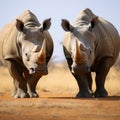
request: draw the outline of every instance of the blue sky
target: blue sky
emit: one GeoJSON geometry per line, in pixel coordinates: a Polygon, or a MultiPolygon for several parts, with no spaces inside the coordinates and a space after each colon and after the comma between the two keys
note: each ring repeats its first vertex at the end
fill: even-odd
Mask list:
{"type": "Polygon", "coordinates": [[[6,24],[10,22],[24,11],[28,9],[30,10],[36,15],[40,22],[47,18],[52,18],[52,25],[49,31],[50,32],[54,42],[55,47],[53,56],[55,57],[55,61],[63,60],[65,59],[63,54],[62,45],[60,44],[62,41],[65,33],[61,27],[61,19],[64,18],[68,19],[70,22],[74,20],[81,10],[85,8],[90,8],[95,14],[104,18],[111,22],[117,29],[120,34],[120,0],[1,0],[0,3],[0,29],[6,24]]]}

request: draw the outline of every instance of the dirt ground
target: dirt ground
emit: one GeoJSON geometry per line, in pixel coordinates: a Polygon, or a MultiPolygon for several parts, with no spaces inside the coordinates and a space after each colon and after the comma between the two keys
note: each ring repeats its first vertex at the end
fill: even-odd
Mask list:
{"type": "MultiPolygon", "coordinates": [[[[49,75],[43,77],[39,82],[37,86],[37,91],[39,94],[40,98],[15,99],[11,97],[11,93],[13,88],[12,79],[8,72],[6,68],[2,67],[0,67],[0,120],[120,120],[120,70],[116,70],[115,68],[112,68],[107,78],[106,83],[106,89],[107,89],[109,93],[109,97],[105,98],[95,98],[87,99],[83,98],[79,99],[74,98],[78,91],[78,88],[75,80],[68,70],[67,66],[64,64],[57,64],[49,68],[49,75]]],[[[93,90],[95,90],[95,83],[93,83],[93,90]]],[[[94,75],[93,73],[93,77],[94,79],[94,75]]]]}

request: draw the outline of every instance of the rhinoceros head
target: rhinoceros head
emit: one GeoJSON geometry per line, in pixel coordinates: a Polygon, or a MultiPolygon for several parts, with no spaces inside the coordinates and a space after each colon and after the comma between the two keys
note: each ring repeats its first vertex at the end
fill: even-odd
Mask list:
{"type": "Polygon", "coordinates": [[[28,69],[29,73],[29,74],[38,75],[44,75],[48,74],[47,66],[46,61],[46,40],[44,34],[44,30],[48,30],[49,29],[51,24],[50,19],[48,19],[44,20],[44,21],[40,26],[36,27],[26,27],[22,21],[17,19],[16,24],[16,26],[20,33],[18,39],[19,45],[21,50],[21,54],[22,60],[26,68],[28,69]]]}
{"type": "MultiPolygon", "coordinates": [[[[71,40],[67,40],[71,43],[68,44],[70,45],[69,48],[71,48],[71,51],[68,52],[72,55],[71,56],[73,62],[71,66],[71,71],[76,74],[80,74],[80,72],[83,76],[83,74],[90,71],[90,67],[93,62],[94,56],[94,50],[95,36],[92,30],[93,30],[93,29],[95,25],[96,20],[95,19],[97,18],[94,18],[90,23],[86,24],[82,23],[84,24],[80,26],[72,25],[69,23],[70,22],[64,19],[62,19],[62,24],[61,24],[63,29],[68,32],[69,32],[69,38],[67,38],[71,40]]],[[[66,38],[65,40],[66,40],[65,43],[68,43],[66,38]]],[[[64,46],[66,46],[65,44],[64,46]]]]}

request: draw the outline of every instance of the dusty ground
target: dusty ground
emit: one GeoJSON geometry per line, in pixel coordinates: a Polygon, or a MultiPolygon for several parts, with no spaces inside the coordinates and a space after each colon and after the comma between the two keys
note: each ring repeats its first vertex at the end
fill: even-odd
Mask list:
{"type": "MultiPolygon", "coordinates": [[[[15,99],[11,97],[11,92],[13,88],[12,81],[12,79],[9,74],[6,68],[2,67],[0,67],[0,120],[120,120],[120,71],[113,68],[111,70],[107,78],[106,85],[106,87],[109,93],[109,97],[102,99],[95,98],[87,99],[76,99],[75,96],[78,91],[78,88],[76,82],[70,73],[65,65],[61,64],[58,64],[51,67],[50,65],[49,70],[49,74],[48,76],[44,76],[39,82],[37,88],[37,90],[40,96],[40,98],[25,99],[15,99]]],[[[93,86],[93,90],[95,90],[95,83],[93,86]]],[[[93,76],[94,78],[94,73],[93,76]]]]}

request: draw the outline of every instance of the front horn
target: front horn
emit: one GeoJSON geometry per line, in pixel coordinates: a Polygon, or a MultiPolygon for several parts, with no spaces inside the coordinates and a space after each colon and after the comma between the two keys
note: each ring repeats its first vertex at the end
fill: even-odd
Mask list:
{"type": "Polygon", "coordinates": [[[46,61],[46,40],[43,40],[42,46],[40,52],[38,54],[38,62],[41,63],[45,63],[46,61]]]}
{"type": "Polygon", "coordinates": [[[74,57],[75,61],[77,64],[81,64],[85,62],[86,60],[85,55],[83,55],[83,54],[80,48],[81,48],[82,44],[81,44],[79,48],[78,41],[76,39],[75,43],[76,41],[75,46],[76,44],[75,49],[75,53],[74,57]]]}

